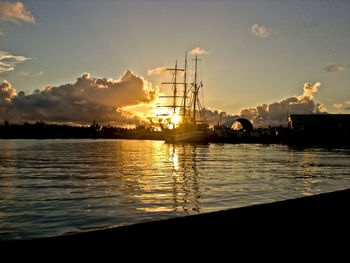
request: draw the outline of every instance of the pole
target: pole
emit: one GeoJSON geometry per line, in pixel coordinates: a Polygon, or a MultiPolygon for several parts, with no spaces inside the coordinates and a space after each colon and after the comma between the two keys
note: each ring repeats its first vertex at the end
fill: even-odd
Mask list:
{"type": "Polygon", "coordinates": [[[184,99],[183,104],[183,123],[186,123],[187,122],[186,117],[186,108],[187,92],[187,51],[185,54],[185,58],[184,75],[184,92],[183,101],[184,99]]]}
{"type": "Polygon", "coordinates": [[[194,90],[193,107],[193,124],[196,124],[196,104],[198,95],[197,84],[197,63],[198,59],[196,54],[195,61],[195,67],[194,84],[194,90]]]}
{"type": "Polygon", "coordinates": [[[174,74],[174,87],[173,85],[174,91],[174,99],[173,110],[173,114],[175,114],[177,105],[176,105],[177,89],[176,83],[177,73],[177,61],[176,59],[174,74]]]}

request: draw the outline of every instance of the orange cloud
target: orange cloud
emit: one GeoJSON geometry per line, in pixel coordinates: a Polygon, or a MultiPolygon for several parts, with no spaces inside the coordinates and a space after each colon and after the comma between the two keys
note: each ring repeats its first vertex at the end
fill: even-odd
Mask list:
{"type": "Polygon", "coordinates": [[[344,71],[344,68],[342,66],[338,65],[332,65],[330,66],[329,66],[325,68],[327,72],[340,72],[344,71]]]}
{"type": "Polygon", "coordinates": [[[17,63],[21,63],[25,61],[31,59],[23,56],[16,56],[12,55],[9,53],[4,51],[0,51],[0,73],[2,72],[6,72],[14,70],[15,66],[17,63]]]}
{"type": "Polygon", "coordinates": [[[333,104],[334,107],[338,109],[342,108],[343,104],[333,104]]]}
{"type": "Polygon", "coordinates": [[[193,49],[189,52],[191,55],[198,55],[205,54],[209,54],[209,52],[199,47],[197,47],[193,49]]]}
{"type": "Polygon", "coordinates": [[[157,75],[166,74],[167,72],[167,68],[164,66],[160,66],[162,67],[158,67],[153,69],[149,69],[147,72],[148,75],[157,75]]]}
{"type": "Polygon", "coordinates": [[[35,20],[30,10],[27,10],[24,6],[22,2],[12,2],[0,1],[0,20],[10,22],[17,24],[21,24],[22,22],[29,23],[35,23],[35,20]]]}

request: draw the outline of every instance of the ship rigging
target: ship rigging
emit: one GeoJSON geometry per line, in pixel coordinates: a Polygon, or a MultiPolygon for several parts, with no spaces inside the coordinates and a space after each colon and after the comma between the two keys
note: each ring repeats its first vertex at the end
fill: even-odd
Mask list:
{"type": "Polygon", "coordinates": [[[174,68],[168,68],[167,70],[173,72],[171,82],[163,82],[162,85],[171,85],[172,89],[172,95],[168,96],[161,96],[161,98],[166,98],[171,100],[170,104],[157,107],[164,107],[169,109],[168,113],[164,114],[158,114],[159,117],[163,116],[168,117],[168,128],[160,127],[164,130],[168,131],[167,141],[201,141],[206,140],[209,135],[209,130],[199,97],[200,89],[202,89],[203,85],[202,81],[198,81],[198,62],[199,60],[196,54],[194,61],[194,80],[188,87],[187,78],[187,52],[185,58],[184,68],[179,68],[176,60],[174,68]],[[183,82],[178,82],[178,74],[183,71],[183,82]]]}

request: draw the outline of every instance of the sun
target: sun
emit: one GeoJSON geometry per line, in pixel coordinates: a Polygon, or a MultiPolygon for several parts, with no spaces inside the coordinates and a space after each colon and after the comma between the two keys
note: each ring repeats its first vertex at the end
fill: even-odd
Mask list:
{"type": "Polygon", "coordinates": [[[174,108],[169,109],[162,107],[158,107],[160,101],[156,101],[153,106],[153,108],[154,108],[152,112],[153,116],[158,116],[158,122],[162,125],[166,126],[169,129],[175,129],[181,123],[182,119],[181,113],[179,108],[174,109],[174,108]]]}
{"type": "Polygon", "coordinates": [[[181,115],[180,117],[179,111],[175,111],[175,112],[172,116],[170,121],[174,128],[176,128],[178,124],[179,124],[181,120],[181,115]]]}

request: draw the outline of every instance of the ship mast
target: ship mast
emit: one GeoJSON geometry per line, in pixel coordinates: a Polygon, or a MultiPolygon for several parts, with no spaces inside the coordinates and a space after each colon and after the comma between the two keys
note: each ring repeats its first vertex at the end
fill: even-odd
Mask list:
{"type": "Polygon", "coordinates": [[[195,63],[194,82],[192,83],[193,89],[193,116],[192,121],[195,126],[197,122],[204,122],[205,124],[205,117],[202,108],[199,98],[199,91],[202,86],[203,88],[203,86],[202,82],[198,83],[197,82],[198,63],[199,60],[196,54],[195,60],[194,58],[195,63]],[[196,118],[196,111],[198,107],[198,111],[199,115],[203,118],[203,121],[197,121],[196,118]]]}
{"type": "Polygon", "coordinates": [[[173,115],[176,111],[177,105],[176,101],[177,93],[177,72],[179,69],[177,67],[177,59],[175,63],[175,68],[173,69],[167,69],[170,70],[174,70],[174,74],[173,91],[173,115]]]}
{"type": "MultiPolygon", "coordinates": [[[[178,85],[186,85],[185,83],[177,82],[177,75],[179,71],[185,71],[184,69],[178,68],[177,64],[177,60],[176,60],[174,68],[167,68],[168,71],[173,71],[173,80],[170,82],[162,82],[162,84],[167,85],[172,85],[173,91],[173,95],[171,96],[160,96],[160,98],[169,98],[173,99],[172,104],[173,105],[157,106],[158,107],[162,107],[171,108],[172,110],[172,114],[175,114],[177,108],[181,107],[181,106],[177,104],[177,98],[181,97],[182,99],[182,96],[177,96],[178,90],[178,85]]],[[[169,114],[158,114],[158,116],[169,116],[169,114]]]]}
{"type": "MultiPolygon", "coordinates": [[[[185,60],[184,69],[178,68],[177,61],[175,63],[175,68],[167,68],[168,71],[173,71],[173,78],[171,82],[162,82],[162,84],[168,85],[166,84],[172,85],[173,90],[173,94],[170,96],[159,96],[162,98],[167,98],[172,99],[172,103],[169,104],[171,105],[159,106],[156,107],[166,107],[172,109],[172,114],[176,113],[177,108],[182,108],[182,123],[185,124],[191,123],[195,125],[199,122],[205,122],[205,118],[199,98],[199,89],[203,86],[202,82],[197,83],[198,61],[200,60],[196,54],[194,61],[195,61],[194,81],[191,85],[190,91],[193,93],[190,105],[187,106],[188,89],[187,84],[187,53],[185,53],[185,60]],[[183,82],[177,82],[177,75],[179,71],[184,71],[184,78],[183,82]],[[178,96],[178,85],[183,85],[183,96],[178,96]],[[196,115],[197,107],[199,115],[203,118],[204,121],[196,120],[196,115]],[[183,99],[181,107],[177,102],[179,98],[183,99]],[[191,115],[191,110],[194,112],[191,115]]],[[[157,116],[168,116],[171,114],[160,114],[157,116]]]]}
{"type": "Polygon", "coordinates": [[[195,65],[194,80],[193,87],[194,85],[193,98],[193,124],[196,124],[196,110],[198,97],[198,93],[200,86],[201,85],[197,85],[197,73],[198,59],[197,54],[194,60],[195,60],[195,65]]]}
{"type": "Polygon", "coordinates": [[[187,92],[187,52],[185,53],[185,57],[184,74],[184,85],[183,102],[183,123],[187,124],[186,112],[186,108],[187,92]]]}

